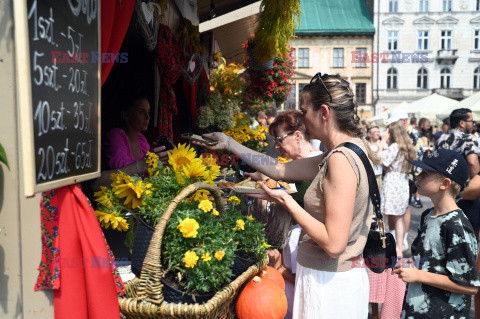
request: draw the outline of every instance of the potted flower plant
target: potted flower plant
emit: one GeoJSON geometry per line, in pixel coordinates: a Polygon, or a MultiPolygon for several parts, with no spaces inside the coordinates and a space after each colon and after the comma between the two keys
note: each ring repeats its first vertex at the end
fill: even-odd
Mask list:
{"type": "MultiPolygon", "coordinates": [[[[169,220],[162,241],[162,262],[166,275],[165,285],[170,284],[184,293],[202,294],[215,292],[233,279],[232,268],[236,254],[240,252],[257,260],[265,255],[267,245],[263,229],[264,225],[245,216],[230,203],[227,212],[221,214],[222,209],[217,209],[209,197],[209,191],[198,190],[179,204],[169,220]]],[[[199,181],[212,185],[219,172],[219,167],[211,155],[204,158],[198,157],[192,147],[184,144],[176,146],[169,156],[169,166],[159,165],[157,156],[152,153],[147,153],[147,162],[149,166],[149,177],[142,179],[136,176],[130,176],[121,172],[112,174],[112,185],[95,194],[98,204],[96,213],[102,226],[133,232],[132,228],[137,228],[137,234],[144,223],[153,228],[162,216],[166,208],[185,186],[199,181]]],[[[199,301],[186,298],[185,302],[199,301]]],[[[164,294],[167,299],[169,294],[164,289],[164,294]]],[[[230,202],[237,202],[233,197],[230,202]]]]}

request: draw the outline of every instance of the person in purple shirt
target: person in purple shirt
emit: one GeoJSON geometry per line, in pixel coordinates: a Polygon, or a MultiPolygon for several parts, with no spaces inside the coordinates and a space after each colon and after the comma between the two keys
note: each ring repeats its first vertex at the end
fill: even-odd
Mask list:
{"type": "MultiPolygon", "coordinates": [[[[110,183],[110,174],[115,171],[120,170],[129,175],[144,175],[148,170],[148,166],[144,158],[146,154],[150,149],[150,145],[145,137],[141,132],[147,130],[150,119],[150,104],[146,96],[140,93],[136,93],[124,98],[120,107],[120,112],[123,122],[122,128],[114,128],[105,135],[103,151],[107,170],[102,172],[102,176],[96,180],[93,185],[93,189],[99,189],[99,187],[110,183]]],[[[168,153],[165,149],[165,146],[160,146],[152,149],[163,163],[168,161],[168,153]]]]}

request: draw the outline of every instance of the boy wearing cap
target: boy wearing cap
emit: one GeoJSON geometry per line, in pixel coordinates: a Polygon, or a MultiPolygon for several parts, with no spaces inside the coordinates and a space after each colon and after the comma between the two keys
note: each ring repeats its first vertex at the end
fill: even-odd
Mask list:
{"type": "Polygon", "coordinates": [[[464,186],[469,177],[468,164],[460,154],[452,150],[438,149],[422,161],[409,160],[410,163],[423,169],[417,180],[417,185],[419,193],[432,199],[434,207],[423,212],[417,236],[412,245],[412,255],[413,259],[402,265],[395,268],[395,273],[408,284],[404,306],[405,318],[468,318],[471,301],[470,295],[475,295],[480,285],[479,274],[476,265],[478,250],[473,228],[461,209],[456,205],[455,197],[464,186]]]}

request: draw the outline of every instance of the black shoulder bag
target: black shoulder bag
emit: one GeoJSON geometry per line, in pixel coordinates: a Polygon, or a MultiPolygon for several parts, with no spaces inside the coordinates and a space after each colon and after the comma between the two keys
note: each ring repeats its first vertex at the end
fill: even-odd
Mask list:
{"type": "Polygon", "coordinates": [[[381,200],[374,172],[372,167],[364,151],[357,145],[347,141],[344,146],[355,152],[361,160],[366,170],[369,187],[369,193],[374,209],[376,221],[373,221],[368,235],[366,244],[363,251],[363,256],[366,266],[372,271],[376,273],[380,273],[395,266],[397,261],[396,245],[394,237],[391,233],[385,233],[383,218],[380,209],[381,200]]]}

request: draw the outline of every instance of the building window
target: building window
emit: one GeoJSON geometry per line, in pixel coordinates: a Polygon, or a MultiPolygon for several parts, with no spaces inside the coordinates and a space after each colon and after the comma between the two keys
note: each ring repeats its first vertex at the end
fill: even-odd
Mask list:
{"type": "Polygon", "coordinates": [[[342,48],[334,48],[333,63],[333,67],[344,67],[344,49],[342,48]]]}
{"type": "Polygon", "coordinates": [[[299,48],[298,66],[300,68],[308,68],[309,66],[309,48],[299,48]]]}
{"type": "Polygon", "coordinates": [[[452,0],[443,0],[443,12],[448,12],[452,11],[452,0]]]}
{"type": "Polygon", "coordinates": [[[295,110],[296,108],[296,86],[292,86],[292,87],[289,93],[285,102],[284,103],[284,109],[287,110],[295,110]]]}
{"type": "Polygon", "coordinates": [[[441,70],[440,83],[440,88],[444,88],[447,89],[451,87],[450,74],[450,69],[446,68],[444,68],[441,70]]]}
{"type": "Polygon", "coordinates": [[[419,3],[419,11],[422,12],[428,12],[428,0],[420,0],[419,3]]]}
{"type": "Polygon", "coordinates": [[[423,50],[428,50],[429,46],[429,32],[427,31],[418,31],[417,49],[420,50],[425,51],[423,50]]]}
{"type": "Polygon", "coordinates": [[[475,30],[474,33],[474,50],[480,50],[480,30],[475,30]]]}
{"type": "Polygon", "coordinates": [[[428,87],[428,71],[424,68],[420,68],[417,74],[417,88],[420,89],[427,89],[428,87]]]}
{"type": "Polygon", "coordinates": [[[388,31],[387,41],[387,50],[392,51],[398,50],[398,36],[399,32],[397,31],[388,31]]]}
{"type": "Polygon", "coordinates": [[[474,71],[473,88],[474,89],[480,89],[480,67],[477,67],[474,71]]]}
{"type": "Polygon", "coordinates": [[[299,84],[298,87],[299,96],[301,96],[302,93],[304,88],[307,84],[305,83],[301,83],[303,84],[299,84]]]}
{"type": "Polygon", "coordinates": [[[441,32],[441,49],[448,50],[452,49],[452,31],[450,30],[444,30],[442,31],[441,32]]]}
{"type": "Polygon", "coordinates": [[[480,11],[480,0],[476,0],[476,11],[480,11]]]}
{"type": "Polygon", "coordinates": [[[356,96],[356,100],[358,104],[365,104],[366,102],[366,83],[356,83],[356,90],[355,94],[356,96]]]}
{"type": "Polygon", "coordinates": [[[357,61],[362,61],[356,63],[356,67],[360,68],[365,67],[367,66],[366,62],[367,58],[367,49],[365,48],[356,48],[356,55],[357,61]]]}
{"type": "Polygon", "coordinates": [[[387,72],[387,89],[397,89],[397,70],[394,68],[390,68],[387,72]]]}
{"type": "Polygon", "coordinates": [[[396,0],[390,0],[389,3],[389,12],[392,13],[398,12],[398,1],[396,0]]]}

